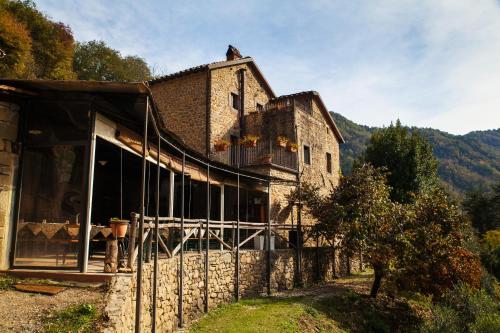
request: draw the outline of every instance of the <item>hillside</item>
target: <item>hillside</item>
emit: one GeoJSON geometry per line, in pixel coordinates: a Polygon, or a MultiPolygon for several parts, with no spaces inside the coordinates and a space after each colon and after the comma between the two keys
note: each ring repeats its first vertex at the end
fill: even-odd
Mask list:
{"type": "MultiPolygon", "coordinates": [[[[435,157],[440,161],[438,172],[446,187],[453,192],[463,193],[475,187],[488,187],[492,184],[500,181],[500,129],[484,131],[476,131],[463,135],[455,135],[429,128],[411,128],[421,132],[433,144],[435,157]]],[[[376,127],[370,127],[356,124],[338,113],[330,112],[347,143],[341,145],[341,169],[344,174],[350,173],[353,161],[363,152],[372,132],[376,130],[376,127]]]]}

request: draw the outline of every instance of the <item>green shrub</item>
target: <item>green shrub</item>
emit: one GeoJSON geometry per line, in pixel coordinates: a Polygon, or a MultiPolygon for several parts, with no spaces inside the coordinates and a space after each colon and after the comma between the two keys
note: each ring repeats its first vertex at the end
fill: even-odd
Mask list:
{"type": "Polygon", "coordinates": [[[0,290],[6,290],[12,288],[12,287],[17,281],[18,280],[14,277],[8,275],[4,275],[0,274],[0,290]]]}
{"type": "Polygon", "coordinates": [[[443,301],[444,305],[450,307],[459,313],[459,314],[464,327],[471,323],[475,322],[477,317],[483,313],[491,313],[496,311],[497,306],[494,300],[483,290],[475,291],[473,290],[465,284],[459,284],[456,288],[445,294],[443,301]]]}
{"type": "Polygon", "coordinates": [[[423,332],[427,333],[436,332],[445,333],[452,332],[479,333],[500,332],[500,321],[499,306],[491,296],[484,290],[477,291],[463,283],[458,285],[452,290],[443,295],[440,303],[433,306],[430,320],[424,324],[423,332]]]}
{"type": "Polygon", "coordinates": [[[500,315],[497,313],[483,313],[476,318],[476,322],[469,326],[469,331],[472,333],[496,333],[500,332],[500,315]]]}
{"type": "Polygon", "coordinates": [[[456,333],[462,331],[461,326],[460,319],[458,313],[454,310],[448,307],[436,305],[432,311],[432,319],[425,323],[422,330],[423,333],[456,333]]]}

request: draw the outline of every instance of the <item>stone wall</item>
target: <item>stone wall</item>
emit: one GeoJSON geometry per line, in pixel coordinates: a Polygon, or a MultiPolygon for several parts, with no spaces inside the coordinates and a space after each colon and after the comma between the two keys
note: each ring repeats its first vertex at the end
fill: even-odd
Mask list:
{"type": "Polygon", "coordinates": [[[151,88],[153,95],[161,116],[167,129],[178,136],[191,148],[203,154],[206,154],[206,110],[207,72],[204,71],[170,79],[153,84],[151,88]]]}
{"type": "Polygon", "coordinates": [[[238,117],[238,111],[232,107],[231,98],[231,93],[239,94],[239,86],[238,71],[241,69],[246,69],[245,74],[245,90],[244,113],[248,114],[256,111],[256,104],[265,105],[271,96],[266,92],[252,67],[247,64],[242,64],[231,66],[215,69],[211,71],[211,91],[210,95],[211,101],[210,119],[211,137],[211,150],[215,142],[220,139],[224,139],[229,140],[231,135],[239,136],[240,132],[238,117]]]}
{"type": "MultiPolygon", "coordinates": [[[[106,299],[104,332],[132,332],[135,320],[135,298],[136,276],[118,274],[113,277],[106,299]]],[[[157,332],[173,332],[178,325],[178,288],[179,256],[172,258],[159,260],[158,289],[157,332]]],[[[229,251],[211,251],[209,258],[209,310],[234,301],[235,283],[235,254],[229,251]]],[[[185,325],[202,316],[204,309],[204,291],[205,285],[204,254],[193,252],[185,254],[184,271],[183,311],[185,325]]],[[[266,293],[267,287],[267,251],[246,250],[240,252],[240,293],[241,297],[260,295],[266,293]]],[[[328,248],[304,248],[302,260],[302,277],[305,285],[320,281],[331,281],[333,277],[333,251],[328,248]]],[[[293,288],[295,284],[295,272],[296,252],[292,250],[277,250],[272,252],[271,263],[272,268],[271,283],[272,292],[293,288]]],[[[153,263],[144,264],[142,295],[142,331],[150,333],[152,322],[152,285],[153,263]]],[[[338,276],[346,273],[346,265],[341,255],[337,255],[336,262],[338,276]]],[[[359,266],[352,264],[353,271],[359,266]]]]}
{"type": "Polygon", "coordinates": [[[13,210],[16,174],[18,163],[18,156],[16,151],[15,142],[17,138],[18,122],[19,117],[17,105],[0,102],[0,269],[7,269],[9,265],[8,261],[10,233],[13,231],[9,229],[13,218],[13,210]]]}
{"type": "MultiPolygon", "coordinates": [[[[298,137],[300,167],[302,176],[301,177],[301,182],[308,182],[319,187],[321,195],[328,195],[331,189],[338,185],[340,175],[339,152],[339,143],[324,117],[316,100],[313,98],[311,102],[312,110],[311,114],[301,111],[296,111],[296,117],[298,137]],[[309,165],[304,163],[304,145],[310,146],[311,155],[311,164],[309,165]],[[330,153],[332,161],[332,173],[327,172],[326,153],[330,153]]],[[[316,219],[304,212],[302,221],[304,225],[316,223],[316,219]]]]}

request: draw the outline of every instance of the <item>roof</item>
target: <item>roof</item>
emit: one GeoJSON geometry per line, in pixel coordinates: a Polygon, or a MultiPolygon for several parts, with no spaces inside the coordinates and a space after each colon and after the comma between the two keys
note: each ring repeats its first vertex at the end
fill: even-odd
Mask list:
{"type": "Polygon", "coordinates": [[[148,89],[144,83],[140,82],[129,83],[123,82],[86,81],[76,80],[33,80],[11,79],[0,79],[0,91],[10,91],[24,93],[35,93],[41,91],[54,91],[77,92],[100,93],[113,93],[136,94],[146,95],[149,94],[148,89]]]}
{"type": "Polygon", "coordinates": [[[252,57],[243,57],[243,58],[235,60],[214,62],[193,67],[177,72],[156,78],[147,82],[151,85],[184,76],[190,74],[221,68],[242,64],[247,64],[251,66],[255,71],[260,80],[263,82],[264,87],[271,96],[271,98],[277,97],[276,96],[270,85],[255,62],[252,57]]]}
{"type": "MultiPolygon", "coordinates": [[[[201,162],[205,163],[209,162],[213,165],[225,170],[235,173],[237,172],[260,179],[270,180],[275,178],[248,171],[244,171],[217,161],[212,160],[208,160],[206,156],[195,151],[186,145],[183,140],[165,128],[159,115],[154,101],[146,84],[141,82],[137,83],[108,82],[94,81],[82,81],[42,80],[0,79],[0,96],[4,91],[8,95],[12,94],[21,96],[26,95],[30,96],[45,92],[71,92],[95,94],[105,94],[109,93],[150,96],[152,103],[152,108],[155,121],[159,123],[159,129],[172,144],[198,160],[200,162],[193,161],[197,163],[201,162]]],[[[132,117],[133,121],[144,122],[144,112],[133,109],[125,110],[119,104],[117,108],[119,112],[128,112],[126,117],[132,117]]],[[[115,95],[115,101],[123,101],[122,96],[115,95]]]]}
{"type": "Polygon", "coordinates": [[[292,93],[294,94],[282,95],[274,98],[271,100],[277,100],[281,99],[299,97],[306,96],[310,96],[316,99],[319,105],[323,115],[328,124],[329,124],[340,143],[345,143],[345,141],[329,112],[320,96],[319,92],[313,91],[302,91],[304,92],[292,93]]]}

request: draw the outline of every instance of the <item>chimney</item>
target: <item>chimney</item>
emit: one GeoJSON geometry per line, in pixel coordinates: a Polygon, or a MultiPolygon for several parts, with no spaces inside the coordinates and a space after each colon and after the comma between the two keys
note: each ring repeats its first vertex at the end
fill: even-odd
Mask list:
{"type": "Polygon", "coordinates": [[[227,61],[230,61],[240,59],[242,58],[242,56],[239,51],[239,50],[234,47],[231,45],[229,45],[226,55],[227,61]]]}

